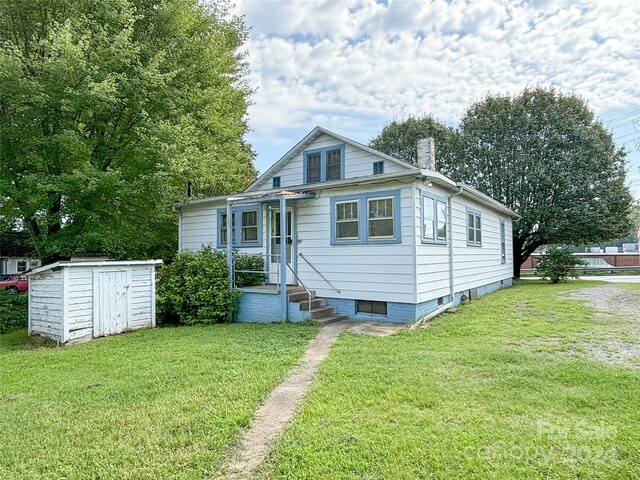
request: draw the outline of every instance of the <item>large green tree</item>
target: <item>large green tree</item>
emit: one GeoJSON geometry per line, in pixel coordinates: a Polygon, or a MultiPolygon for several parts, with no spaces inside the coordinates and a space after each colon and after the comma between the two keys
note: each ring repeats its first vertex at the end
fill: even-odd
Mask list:
{"type": "Polygon", "coordinates": [[[0,0],[0,213],[5,223],[25,227],[43,259],[52,260],[69,256],[78,251],[104,251],[117,258],[170,256],[175,249],[178,227],[169,205],[183,197],[187,180],[193,181],[195,196],[222,194],[243,188],[255,175],[252,149],[242,139],[247,130],[246,114],[250,92],[246,78],[246,64],[239,50],[248,36],[242,19],[229,14],[226,2],[200,2],[196,0],[0,0]]]}
{"type": "MultiPolygon", "coordinates": [[[[527,89],[516,95],[490,95],[470,106],[463,115],[458,131],[458,137],[452,145],[444,148],[446,154],[442,171],[457,180],[470,184],[506,205],[520,215],[513,222],[514,275],[519,277],[521,263],[538,247],[548,244],[575,244],[604,241],[625,235],[629,231],[632,197],[625,183],[625,151],[615,146],[611,132],[607,130],[582,98],[550,88],[536,86],[527,89]]],[[[417,131],[413,143],[425,135],[417,131]]],[[[378,138],[385,135],[384,128],[378,138]]]]}
{"type": "Polygon", "coordinates": [[[460,139],[456,128],[444,124],[429,114],[418,116],[410,116],[401,120],[396,119],[386,124],[381,132],[371,139],[369,145],[374,148],[413,165],[417,165],[417,140],[428,137],[434,137],[436,153],[436,166],[438,170],[445,174],[449,173],[450,167],[454,165],[460,148],[460,139]]]}

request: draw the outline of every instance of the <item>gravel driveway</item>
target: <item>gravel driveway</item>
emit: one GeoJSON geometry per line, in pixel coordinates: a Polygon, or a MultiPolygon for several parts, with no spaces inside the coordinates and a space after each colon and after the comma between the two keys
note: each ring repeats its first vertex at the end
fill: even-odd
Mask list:
{"type": "Polygon", "coordinates": [[[578,300],[597,310],[596,317],[603,318],[602,322],[615,323],[618,328],[612,330],[612,335],[595,340],[584,341],[580,342],[591,358],[613,365],[621,365],[640,369],[640,293],[613,283],[607,284],[588,287],[573,291],[566,299],[578,300]]]}

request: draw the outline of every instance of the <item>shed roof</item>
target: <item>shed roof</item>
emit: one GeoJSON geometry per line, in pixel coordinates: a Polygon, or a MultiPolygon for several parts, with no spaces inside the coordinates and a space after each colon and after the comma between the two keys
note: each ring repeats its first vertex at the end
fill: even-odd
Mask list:
{"type": "Polygon", "coordinates": [[[130,261],[60,261],[34,269],[27,273],[27,275],[31,275],[51,270],[58,270],[63,268],[80,267],[120,266],[148,266],[162,264],[162,260],[134,260],[130,261]]]}

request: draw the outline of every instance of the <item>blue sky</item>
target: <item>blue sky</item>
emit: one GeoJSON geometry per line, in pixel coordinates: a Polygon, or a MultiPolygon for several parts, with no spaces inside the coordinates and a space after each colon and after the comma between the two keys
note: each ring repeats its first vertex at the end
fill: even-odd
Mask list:
{"type": "Polygon", "coordinates": [[[640,198],[640,16],[640,3],[636,0],[539,0],[502,2],[490,0],[377,1],[371,0],[318,1],[273,1],[239,0],[236,8],[252,29],[247,47],[251,85],[256,90],[249,114],[252,131],[248,138],[258,155],[257,168],[263,172],[317,124],[366,143],[391,119],[429,112],[448,124],[456,124],[465,107],[490,92],[516,92],[531,84],[551,85],[582,95],[613,132],[617,143],[631,151],[629,180],[636,196],[640,198]]]}

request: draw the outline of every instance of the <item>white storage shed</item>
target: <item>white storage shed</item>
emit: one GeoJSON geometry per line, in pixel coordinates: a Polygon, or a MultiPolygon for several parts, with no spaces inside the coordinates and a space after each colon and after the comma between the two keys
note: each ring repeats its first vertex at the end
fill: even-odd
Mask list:
{"type": "Polygon", "coordinates": [[[61,343],[76,342],[141,328],[155,326],[155,267],[161,260],[141,261],[61,261],[35,269],[29,273],[29,318],[28,327],[29,335],[35,334],[49,337],[61,343]]]}

